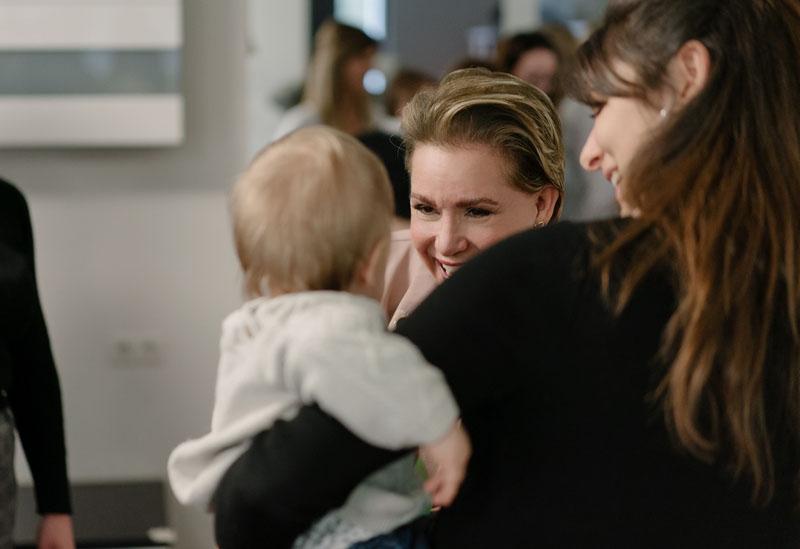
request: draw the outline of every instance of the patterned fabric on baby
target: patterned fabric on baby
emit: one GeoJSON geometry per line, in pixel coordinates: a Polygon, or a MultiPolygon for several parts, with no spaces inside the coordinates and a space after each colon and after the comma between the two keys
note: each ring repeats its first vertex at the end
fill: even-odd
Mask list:
{"type": "Polygon", "coordinates": [[[364,529],[349,523],[333,512],[319,521],[306,533],[295,541],[292,549],[430,549],[424,530],[420,525],[425,525],[430,517],[422,517],[411,524],[402,526],[389,533],[375,536],[364,529]]]}
{"type": "Polygon", "coordinates": [[[307,532],[295,540],[292,549],[347,549],[359,542],[373,537],[374,533],[343,520],[334,512],[319,521],[307,532]]]}
{"type": "Polygon", "coordinates": [[[351,549],[429,549],[430,547],[425,534],[413,525],[404,525],[390,533],[381,535],[371,539],[351,545],[351,549]]]}

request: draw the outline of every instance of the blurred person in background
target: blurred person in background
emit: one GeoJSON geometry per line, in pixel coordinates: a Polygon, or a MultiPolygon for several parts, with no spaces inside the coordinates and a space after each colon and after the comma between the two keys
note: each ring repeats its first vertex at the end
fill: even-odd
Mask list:
{"type": "Polygon", "coordinates": [[[387,87],[384,98],[384,105],[388,119],[382,126],[386,132],[397,135],[401,134],[401,126],[400,122],[402,111],[406,104],[421,90],[435,87],[438,83],[437,79],[430,75],[418,70],[407,68],[402,68],[397,71],[387,87]]]}
{"type": "Polygon", "coordinates": [[[373,66],[373,60],[379,44],[360,29],[328,19],[319,28],[315,36],[314,47],[301,102],[284,113],[273,136],[277,139],[302,127],[323,124],[356,136],[373,128],[371,99],[363,84],[364,75],[373,66]]]}
{"type": "Polygon", "coordinates": [[[395,199],[395,216],[393,227],[396,230],[407,228],[411,213],[409,203],[410,182],[408,172],[405,165],[405,149],[401,135],[400,115],[404,107],[418,91],[435,87],[438,80],[427,74],[413,69],[403,68],[398,71],[390,82],[385,93],[385,116],[378,121],[379,128],[357,136],[359,140],[381,159],[388,172],[395,199]]]}
{"type": "Polygon", "coordinates": [[[497,50],[497,63],[500,70],[511,73],[542,89],[551,99],[558,109],[561,118],[566,160],[565,175],[565,187],[570,199],[565,202],[562,218],[566,220],[585,221],[614,217],[619,211],[613,192],[599,175],[585,171],[581,168],[579,158],[581,149],[591,130],[592,122],[589,108],[565,96],[563,82],[573,66],[573,60],[578,43],[566,27],[553,24],[534,32],[519,33],[500,41],[497,50]]]}
{"type": "Polygon", "coordinates": [[[551,40],[541,32],[527,32],[517,34],[500,41],[497,48],[497,62],[498,70],[512,74],[539,88],[549,96],[557,107],[563,95],[559,71],[561,62],[561,55],[551,40]]]}
{"type": "Polygon", "coordinates": [[[0,180],[0,549],[11,549],[16,505],[16,485],[14,468],[15,428],[19,435],[33,479],[38,513],[42,516],[37,539],[38,549],[74,549],[75,545],[71,515],[70,490],[67,476],[66,455],[60,386],[37,289],[33,236],[29,212],[24,196],[10,183],[0,180]]]}

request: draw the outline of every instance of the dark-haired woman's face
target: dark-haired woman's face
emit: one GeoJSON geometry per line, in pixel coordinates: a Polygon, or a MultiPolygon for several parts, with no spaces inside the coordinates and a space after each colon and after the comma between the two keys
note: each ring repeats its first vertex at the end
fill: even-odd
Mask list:
{"type": "MultiPolygon", "coordinates": [[[[654,107],[642,99],[630,97],[604,97],[599,95],[595,97],[596,104],[593,109],[594,124],[580,155],[581,166],[588,171],[601,171],[602,175],[615,187],[615,193],[621,208],[622,215],[631,215],[635,213],[623,200],[625,179],[631,164],[642,145],[650,139],[663,120],[662,114],[654,107]]],[[[617,66],[622,77],[634,79],[635,75],[630,67],[617,66]]]]}
{"type": "Polygon", "coordinates": [[[662,119],[658,111],[641,100],[627,97],[611,97],[601,101],[594,111],[594,126],[581,152],[580,161],[583,168],[589,171],[601,171],[603,175],[615,188],[615,192],[623,215],[633,214],[622,198],[626,174],[639,149],[651,136],[653,131],[660,123],[662,119]]]}

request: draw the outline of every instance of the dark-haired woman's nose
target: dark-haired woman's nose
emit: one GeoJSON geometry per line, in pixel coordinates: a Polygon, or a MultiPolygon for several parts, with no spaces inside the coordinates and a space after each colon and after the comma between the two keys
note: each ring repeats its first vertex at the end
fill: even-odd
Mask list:
{"type": "Polygon", "coordinates": [[[597,143],[595,136],[595,130],[593,128],[586,141],[580,155],[580,163],[583,168],[588,171],[594,171],[600,169],[602,161],[603,152],[597,143]]]}

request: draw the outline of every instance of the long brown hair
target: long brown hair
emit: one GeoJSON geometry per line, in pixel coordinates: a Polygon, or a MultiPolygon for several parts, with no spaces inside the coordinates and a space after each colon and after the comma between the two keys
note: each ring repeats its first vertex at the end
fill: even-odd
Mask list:
{"type": "Polygon", "coordinates": [[[322,23],[315,35],[314,49],[309,68],[307,81],[304,90],[303,101],[313,104],[317,108],[322,122],[341,130],[347,130],[340,114],[344,103],[352,103],[364,126],[368,127],[371,123],[370,100],[366,91],[360,94],[354,94],[347,89],[344,71],[347,62],[356,57],[377,48],[378,43],[362,31],[354,27],[329,19],[322,23]]]}
{"type": "Polygon", "coordinates": [[[603,238],[596,259],[606,291],[620,312],[639,284],[655,268],[669,267],[674,275],[679,300],[664,335],[662,355],[671,364],[656,394],[678,443],[697,457],[726,467],[736,476],[750,480],[754,502],[765,504],[776,495],[777,479],[798,474],[800,449],[800,109],[800,4],[795,0],[612,0],[603,26],[583,45],[579,54],[578,96],[590,104],[599,97],[626,96],[650,101],[652,92],[665,89],[667,64],[687,40],[699,40],[710,52],[711,68],[705,88],[678,112],[671,113],[655,136],[641,148],[626,175],[624,199],[642,215],[609,238],[603,238]],[[635,69],[636,79],[624,79],[614,68],[619,61],[635,69]]]}

